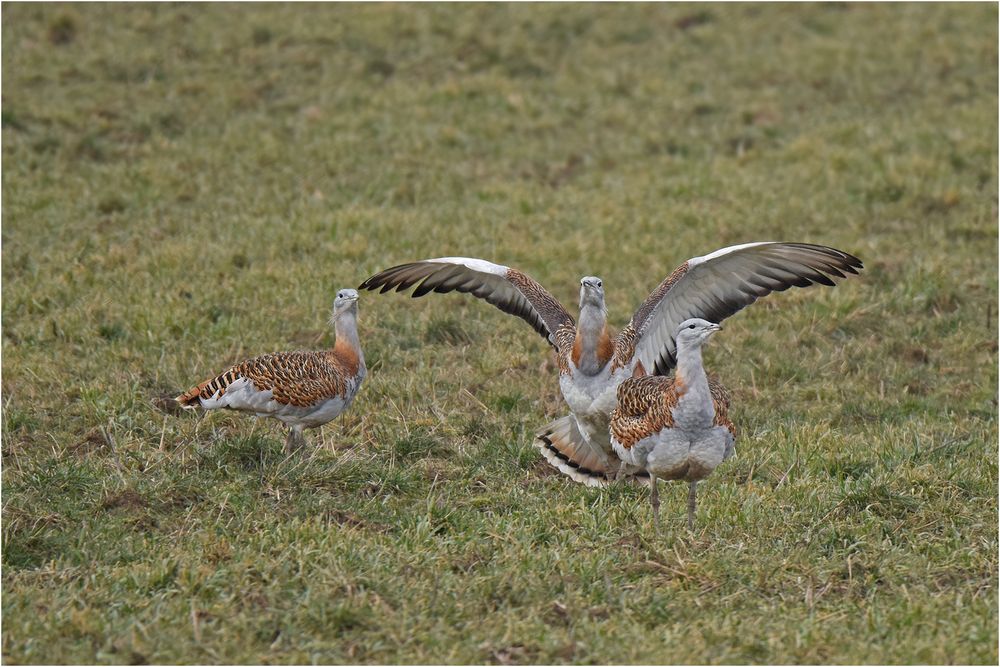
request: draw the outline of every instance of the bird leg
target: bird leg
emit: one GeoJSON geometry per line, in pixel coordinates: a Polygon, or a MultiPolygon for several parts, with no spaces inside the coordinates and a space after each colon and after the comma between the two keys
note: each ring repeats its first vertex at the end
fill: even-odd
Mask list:
{"type": "Polygon", "coordinates": [[[696,489],[697,481],[691,481],[689,486],[688,507],[688,530],[693,532],[694,526],[694,518],[696,506],[696,489]]]}
{"type": "Polygon", "coordinates": [[[653,512],[654,522],[654,529],[659,533],[659,509],[660,503],[658,495],[657,480],[656,476],[650,473],[650,500],[653,512]]]}
{"type": "Polygon", "coordinates": [[[293,452],[304,444],[304,437],[302,433],[302,428],[298,426],[289,427],[289,431],[284,444],[284,454],[292,454],[293,452]]]}
{"type": "Polygon", "coordinates": [[[622,460],[616,474],[613,481],[617,483],[623,480],[626,466],[626,461],[622,460]]]}

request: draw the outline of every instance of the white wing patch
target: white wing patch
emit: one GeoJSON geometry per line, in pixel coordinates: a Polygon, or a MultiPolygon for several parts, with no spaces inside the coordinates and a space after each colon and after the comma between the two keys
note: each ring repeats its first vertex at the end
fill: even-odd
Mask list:
{"type": "Polygon", "coordinates": [[[689,267],[694,266],[742,249],[763,245],[767,245],[777,243],[772,241],[767,242],[753,242],[735,245],[719,249],[706,255],[692,258],[687,261],[689,267]]]}
{"type": "Polygon", "coordinates": [[[426,260],[423,260],[431,263],[456,264],[464,266],[472,270],[504,277],[510,268],[477,258],[459,257],[443,257],[426,260]]]}

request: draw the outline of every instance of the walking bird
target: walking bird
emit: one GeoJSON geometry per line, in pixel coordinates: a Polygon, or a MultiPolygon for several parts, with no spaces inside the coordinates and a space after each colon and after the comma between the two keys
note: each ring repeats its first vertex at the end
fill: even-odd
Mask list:
{"type": "MultiPolygon", "coordinates": [[[[680,323],[694,316],[718,322],[773,291],[819,284],[834,286],[834,279],[857,273],[864,266],[855,256],[829,247],[797,243],[756,242],[728,247],[685,261],[658,285],[616,336],[608,329],[603,282],[592,275],[581,279],[579,322],[535,280],[517,269],[474,258],[448,257],[418,261],[389,268],[366,279],[358,289],[403,291],[416,285],[412,297],[455,291],[472,294],[526,321],[556,349],[560,388],[571,414],[550,423],[537,432],[534,443],[549,463],[574,480],[592,486],[605,486],[621,465],[610,443],[609,416],[616,405],[616,390],[623,381],[635,375],[666,375],[676,364],[675,332],[680,323]]],[[[642,472],[630,467],[628,475],[642,472]]]]}
{"type": "Polygon", "coordinates": [[[350,406],[367,372],[357,330],[358,291],[351,289],[342,289],[336,294],[331,321],[335,329],[335,344],[332,349],[323,351],[298,351],[267,354],[240,362],[218,375],[196,385],[175,399],[182,407],[212,409],[223,408],[254,413],[261,417],[272,417],[284,423],[289,428],[284,451],[289,452],[304,443],[303,429],[318,427],[333,420],[350,406]]]}
{"type": "Polygon", "coordinates": [[[728,419],[729,397],[724,388],[708,378],[703,366],[701,348],[721,326],[699,318],[692,318],[681,323],[674,336],[676,343],[676,369],[673,377],[651,376],[626,379],[617,389],[618,406],[611,412],[610,423],[611,444],[622,462],[648,472],[654,522],[658,528],[659,516],[658,479],[674,480],[683,479],[689,481],[688,528],[693,531],[696,497],[696,485],[733,453],[735,437],[734,425],[728,419]]]}

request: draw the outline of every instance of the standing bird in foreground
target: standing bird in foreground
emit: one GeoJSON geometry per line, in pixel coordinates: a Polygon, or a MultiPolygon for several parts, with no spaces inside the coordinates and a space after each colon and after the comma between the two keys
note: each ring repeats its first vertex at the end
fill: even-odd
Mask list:
{"type": "MultiPolygon", "coordinates": [[[[576,481],[592,486],[605,486],[621,467],[608,432],[610,413],[616,406],[616,390],[623,381],[636,375],[666,375],[676,364],[675,332],[680,323],[695,316],[718,322],[772,292],[819,283],[833,287],[834,279],[857,273],[863,266],[858,258],[834,248],[812,244],[761,242],[728,247],[688,260],[672,272],[644,301],[623,330],[614,337],[608,327],[603,284],[596,276],[581,279],[579,322],[541,285],[521,271],[476,258],[448,257],[419,261],[389,268],[365,280],[358,289],[405,290],[415,285],[413,298],[432,292],[467,292],[490,303],[504,311],[524,319],[556,349],[561,392],[572,413],[549,424],[538,432],[534,443],[550,464],[576,481]]],[[[633,467],[628,474],[642,473],[633,467]]]]}
{"type": "Polygon", "coordinates": [[[333,420],[349,407],[367,373],[357,331],[358,292],[353,289],[342,289],[337,293],[331,318],[336,338],[334,348],[323,351],[296,351],[262,355],[236,364],[224,372],[197,385],[175,399],[183,408],[192,409],[200,406],[205,409],[223,408],[254,413],[260,417],[272,417],[284,423],[289,430],[284,449],[288,453],[304,443],[303,429],[318,427],[333,420]]]}
{"type": "Polygon", "coordinates": [[[688,529],[693,531],[697,482],[705,478],[734,451],[735,430],[728,418],[729,397],[724,388],[708,379],[703,366],[701,348],[721,326],[699,318],[684,320],[675,334],[676,348],[676,371],[672,378],[651,376],[627,379],[617,389],[618,406],[610,415],[610,432],[612,446],[622,462],[648,472],[655,526],[659,524],[658,478],[669,480],[682,479],[689,481],[688,529]]]}

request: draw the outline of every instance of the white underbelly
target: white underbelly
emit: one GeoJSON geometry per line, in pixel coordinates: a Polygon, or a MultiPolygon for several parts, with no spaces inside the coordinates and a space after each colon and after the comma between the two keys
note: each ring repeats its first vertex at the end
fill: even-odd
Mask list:
{"type": "Polygon", "coordinates": [[[581,432],[593,443],[598,444],[609,454],[613,453],[609,431],[610,415],[617,405],[617,388],[633,371],[629,368],[619,368],[613,375],[610,371],[610,365],[596,375],[590,376],[585,375],[571,365],[571,372],[560,376],[560,389],[566,402],[576,419],[581,432]]]}
{"type": "Polygon", "coordinates": [[[644,469],[647,455],[652,448],[651,446],[641,446],[647,444],[641,441],[628,448],[624,447],[618,440],[612,438],[611,443],[614,452],[620,460],[633,467],[644,469]]]}

